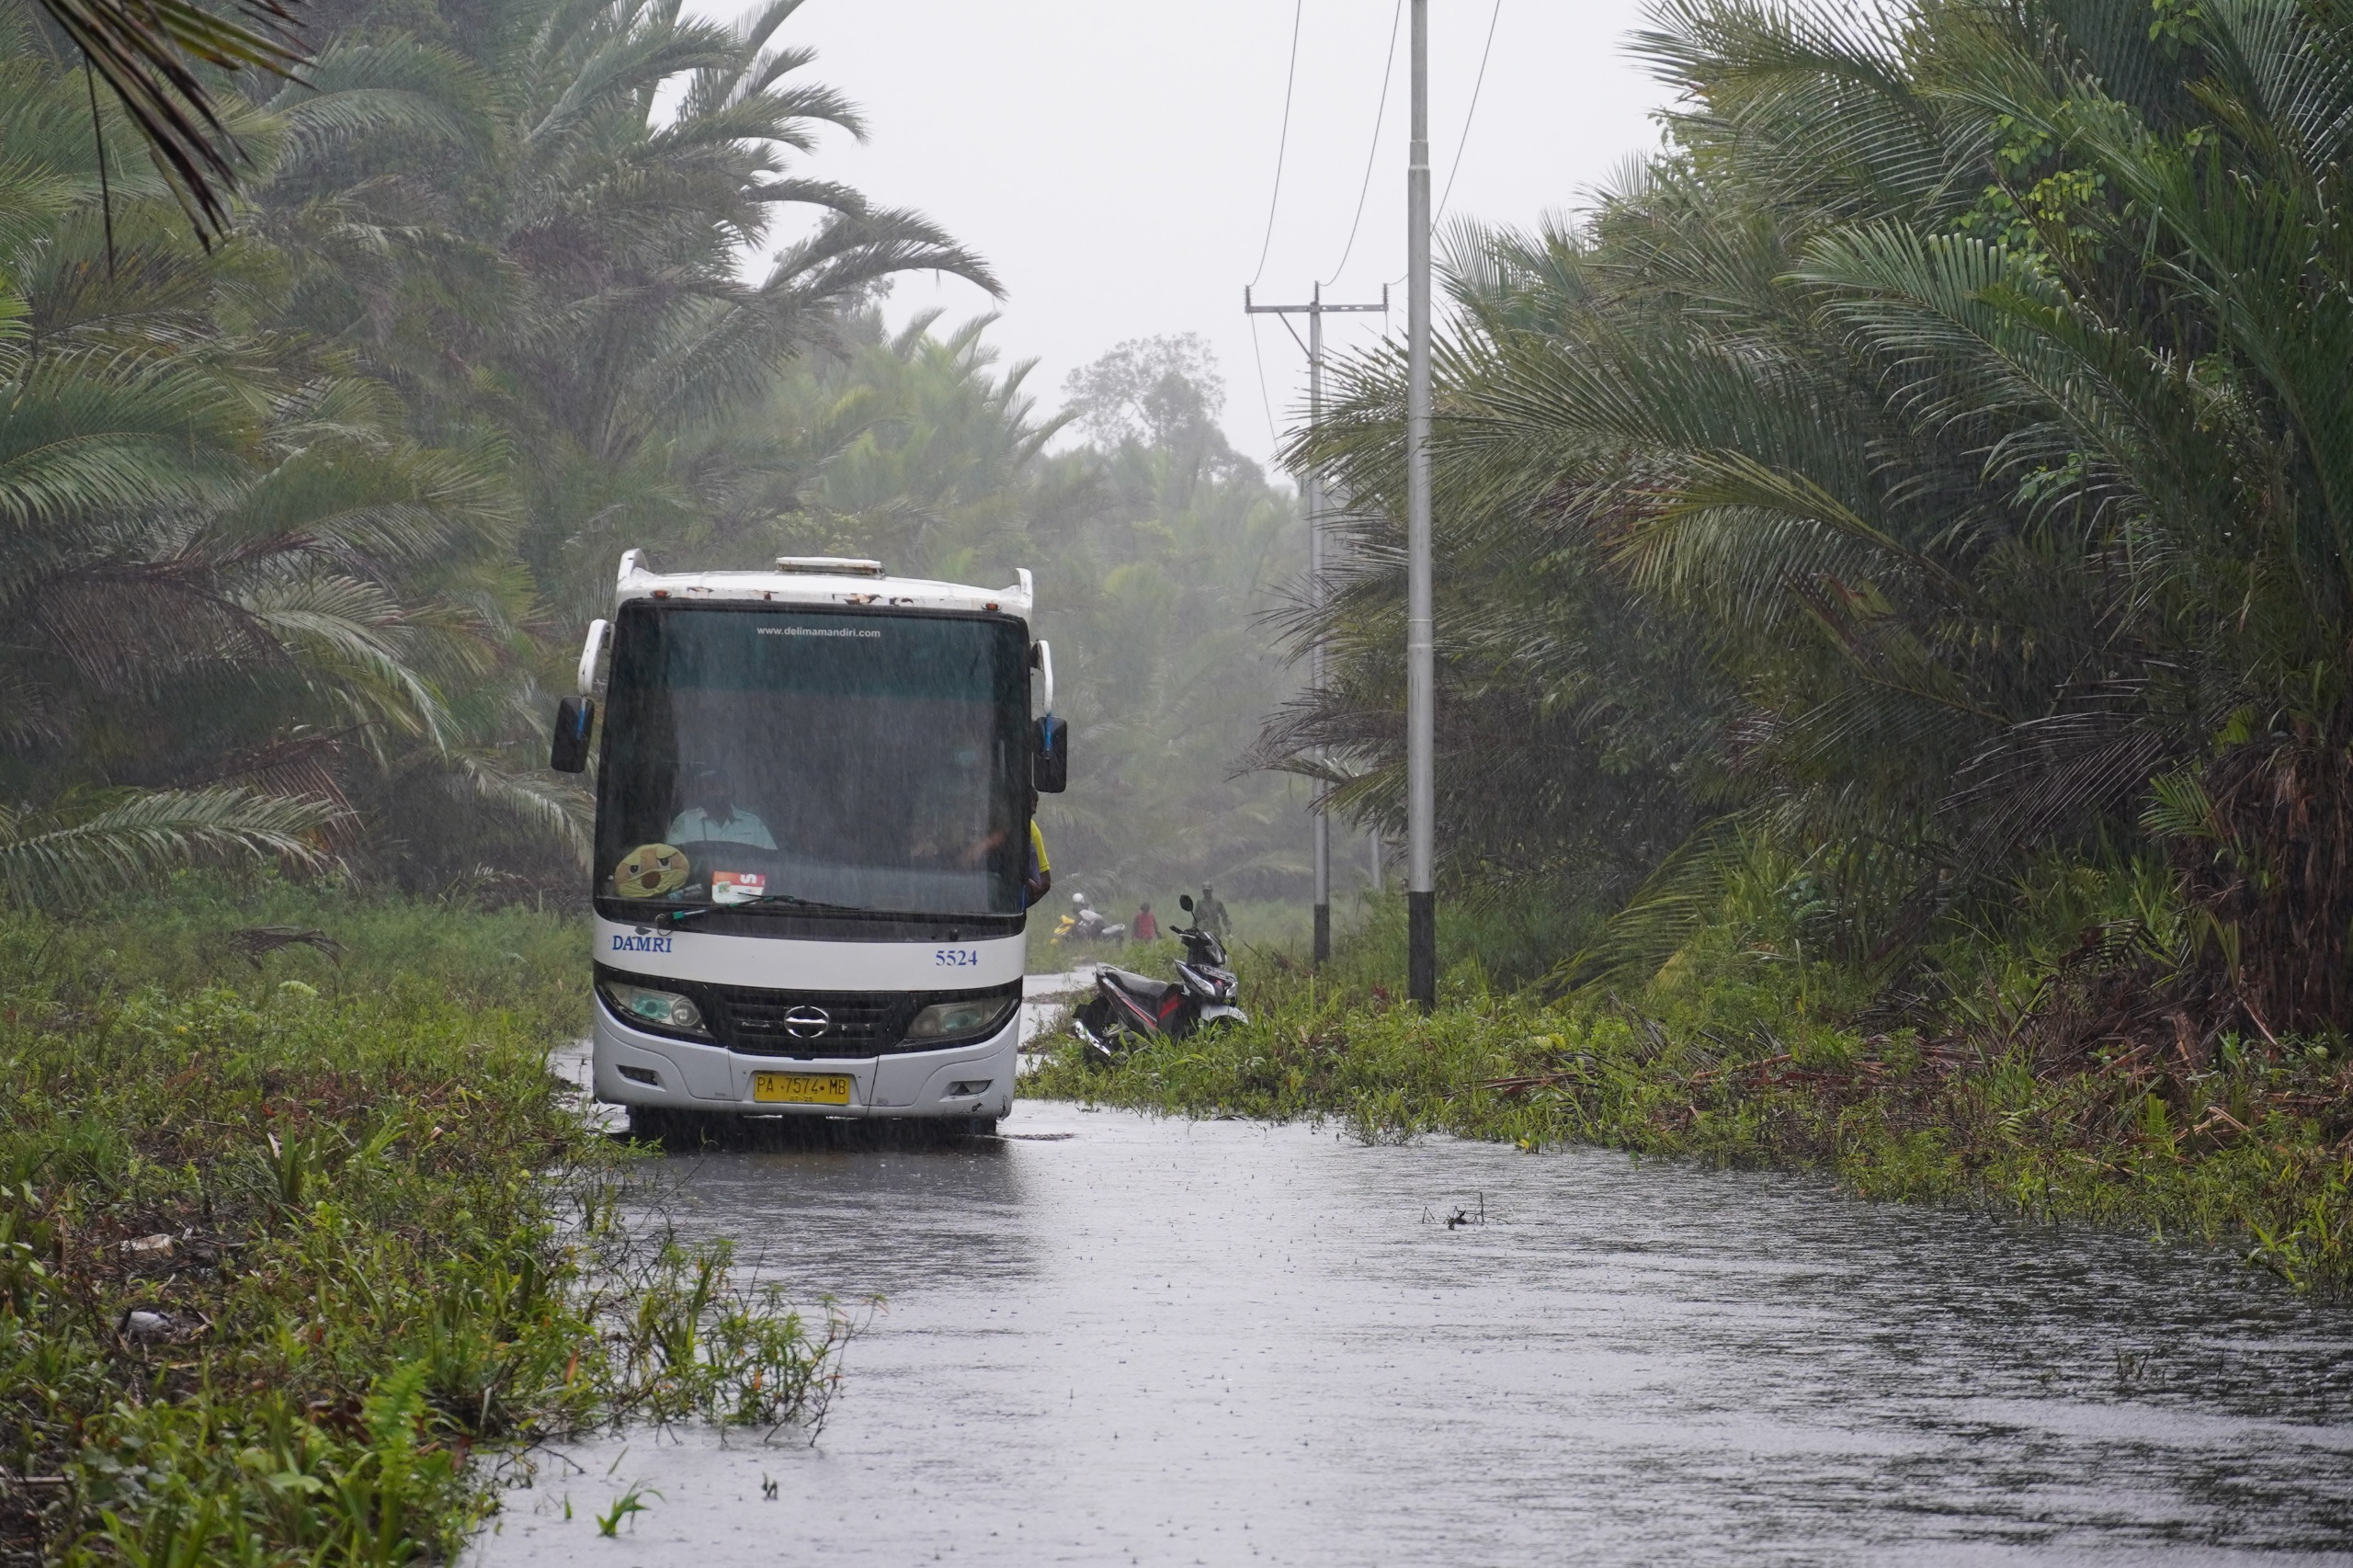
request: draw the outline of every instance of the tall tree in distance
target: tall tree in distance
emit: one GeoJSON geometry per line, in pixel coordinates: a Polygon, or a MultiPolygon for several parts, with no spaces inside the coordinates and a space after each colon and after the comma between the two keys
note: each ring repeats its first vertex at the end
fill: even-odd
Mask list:
{"type": "Polygon", "coordinates": [[[1051,577],[1041,624],[1054,634],[1074,733],[1074,785],[1045,814],[1079,885],[1101,896],[1170,896],[1176,885],[1215,880],[1230,897],[1303,899],[1306,787],[1254,767],[1250,753],[1258,718],[1290,695],[1296,676],[1263,623],[1296,588],[1305,563],[1305,534],[1296,498],[1231,446],[1219,424],[1225,391],[1208,347],[1194,334],[1125,342],[1065,380],[1070,412],[1094,440],[1051,460],[1052,501],[1033,527],[1051,577]]]}
{"type": "Polygon", "coordinates": [[[780,551],[876,556],[893,572],[969,582],[1007,582],[1017,566],[1037,574],[1040,632],[1054,643],[1061,705],[1077,733],[1073,790],[1041,804],[1061,884],[1099,899],[1161,898],[1207,879],[1245,898],[1295,897],[1303,889],[1303,785],[1247,766],[1258,717],[1291,691],[1290,671],[1261,622],[1304,562],[1296,502],[1232,449],[1217,424],[1223,387],[1198,338],[1126,342],[1067,380],[1068,406],[1042,415],[1029,391],[1029,363],[999,366],[984,316],[947,330],[927,312],[893,331],[871,310],[843,321],[836,347],[804,356],[765,403],[748,412],[694,460],[728,500],[724,510],[645,536],[686,563],[738,566],[780,551]]]}
{"type": "Polygon", "coordinates": [[[301,296],[303,317],[321,334],[354,343],[430,420],[502,431],[521,460],[529,508],[522,554],[562,618],[575,624],[595,612],[620,550],[688,527],[726,498],[705,489],[687,455],[702,449],[894,275],[941,271],[996,289],[986,265],[926,219],[797,170],[825,130],[863,135],[863,119],[843,94],[808,78],[811,52],[779,41],[801,0],[775,0],[731,25],[688,17],[671,0],[519,0],[484,11],[449,6],[436,41],[358,8],[322,51],[317,74],[374,90],[367,113],[404,112],[392,135],[320,134],[299,144],[261,201],[273,224],[332,224],[333,245],[301,296]],[[749,270],[786,214],[813,210],[815,226],[749,270]],[[349,255],[365,244],[394,264],[349,255]]]}

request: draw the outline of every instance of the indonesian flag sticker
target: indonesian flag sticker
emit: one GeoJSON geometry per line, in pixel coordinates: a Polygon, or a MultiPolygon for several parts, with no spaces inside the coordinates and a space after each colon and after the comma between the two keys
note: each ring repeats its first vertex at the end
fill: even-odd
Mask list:
{"type": "Polygon", "coordinates": [[[712,873],[711,897],[714,903],[722,904],[742,903],[756,900],[765,895],[767,880],[765,874],[718,870],[712,873]]]}

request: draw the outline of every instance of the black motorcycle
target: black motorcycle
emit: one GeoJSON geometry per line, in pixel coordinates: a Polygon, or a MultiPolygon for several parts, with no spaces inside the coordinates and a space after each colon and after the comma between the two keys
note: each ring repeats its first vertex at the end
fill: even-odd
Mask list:
{"type": "MultiPolygon", "coordinates": [[[[1171,927],[1185,948],[1187,957],[1176,964],[1176,980],[1161,981],[1104,964],[1097,971],[1095,994],[1074,1010],[1073,1023],[1097,1057],[1113,1060],[1132,1043],[1156,1038],[1182,1039],[1199,1028],[1227,1022],[1247,1022],[1246,1015],[1234,1004],[1239,983],[1220,937],[1198,926],[1171,927]]],[[[1188,914],[1195,908],[1190,895],[1181,895],[1179,904],[1188,914]]]]}

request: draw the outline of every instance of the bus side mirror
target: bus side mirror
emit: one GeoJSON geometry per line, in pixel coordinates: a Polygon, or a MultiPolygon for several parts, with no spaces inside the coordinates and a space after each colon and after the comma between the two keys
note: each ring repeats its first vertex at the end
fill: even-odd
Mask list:
{"type": "Polygon", "coordinates": [[[552,737],[550,767],[555,771],[576,774],[584,771],[586,765],[589,738],[594,723],[595,699],[585,697],[565,697],[560,702],[552,737]]]}
{"type": "Polygon", "coordinates": [[[1032,785],[1039,793],[1062,793],[1068,788],[1068,725],[1066,720],[1049,714],[1036,721],[1032,771],[1032,785]]]}

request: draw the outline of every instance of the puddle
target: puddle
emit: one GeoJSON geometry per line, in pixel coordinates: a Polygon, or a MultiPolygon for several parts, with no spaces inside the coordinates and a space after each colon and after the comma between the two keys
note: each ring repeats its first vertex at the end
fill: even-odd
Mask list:
{"type": "Polygon", "coordinates": [[[740,1150],[673,1159],[680,1227],[735,1238],[745,1259],[807,1301],[885,1294],[890,1304],[849,1351],[848,1376],[818,1446],[691,1430],[603,1439],[547,1460],[471,1554],[478,1568],[578,1563],[1208,1563],[2353,1562],[2353,1314],[2312,1305],[2213,1255],[1943,1211],[1845,1202],[1811,1178],[1642,1165],[1597,1151],[1540,1154],[1448,1142],[1369,1149],[1304,1129],[1167,1121],[1024,1101],[995,1139],[931,1148],[740,1150]],[[615,1542],[597,1539],[592,1516],[635,1482],[662,1492],[615,1542]]]}

